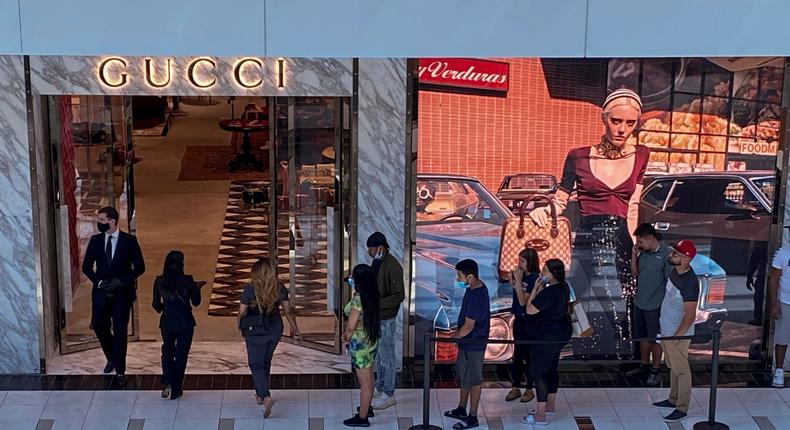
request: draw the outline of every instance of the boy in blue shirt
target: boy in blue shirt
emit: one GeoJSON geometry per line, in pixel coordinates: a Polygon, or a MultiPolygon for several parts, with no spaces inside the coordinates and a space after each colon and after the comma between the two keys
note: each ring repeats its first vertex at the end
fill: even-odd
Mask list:
{"type": "MultiPolygon", "coordinates": [[[[456,265],[456,287],[466,288],[457,324],[456,338],[481,341],[487,339],[489,335],[490,305],[488,290],[486,286],[479,278],[479,271],[477,263],[469,259],[460,261],[456,265]]],[[[461,420],[452,427],[456,429],[468,429],[480,426],[477,415],[481,392],[482,368],[486,346],[485,342],[469,343],[461,342],[458,346],[457,371],[461,389],[460,393],[459,406],[454,410],[445,412],[445,416],[461,420]],[[469,413],[465,412],[467,403],[469,403],[469,413]]]]}

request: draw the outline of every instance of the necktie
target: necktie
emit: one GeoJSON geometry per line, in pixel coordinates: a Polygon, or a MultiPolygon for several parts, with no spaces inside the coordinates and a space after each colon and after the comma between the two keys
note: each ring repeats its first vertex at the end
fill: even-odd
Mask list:
{"type": "Polygon", "coordinates": [[[112,256],[112,242],[113,236],[109,235],[108,238],[105,251],[108,265],[108,267],[111,266],[112,256]]]}

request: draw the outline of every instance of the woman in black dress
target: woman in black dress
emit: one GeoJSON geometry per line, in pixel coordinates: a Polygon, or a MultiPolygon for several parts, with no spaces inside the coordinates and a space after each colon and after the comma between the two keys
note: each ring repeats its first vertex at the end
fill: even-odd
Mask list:
{"type": "Polygon", "coordinates": [[[153,290],[153,307],[156,312],[161,314],[159,325],[163,341],[162,350],[162,383],[164,387],[161,394],[163,398],[177,399],[183,395],[183,380],[196,323],[191,309],[200,305],[201,301],[200,287],[206,282],[196,283],[191,275],[184,275],[184,254],[176,249],[168,253],[165,260],[162,274],[155,279],[153,290]]]}
{"type": "Polygon", "coordinates": [[[526,313],[531,316],[529,328],[529,338],[547,343],[531,345],[530,352],[530,374],[534,381],[537,394],[537,409],[535,414],[524,417],[523,423],[543,425],[547,423],[547,415],[556,415],[556,396],[559,384],[558,364],[561,350],[570,339],[572,334],[572,328],[569,315],[570,290],[565,281],[565,267],[560,259],[550,259],[545,263],[540,276],[527,300],[526,313]]]}

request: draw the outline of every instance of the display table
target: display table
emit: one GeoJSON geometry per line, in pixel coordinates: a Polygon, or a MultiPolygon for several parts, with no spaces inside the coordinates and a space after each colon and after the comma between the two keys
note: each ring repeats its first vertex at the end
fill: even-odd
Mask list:
{"type": "Polygon", "coordinates": [[[242,166],[249,165],[258,170],[264,171],[264,163],[256,158],[252,151],[249,134],[256,132],[268,132],[268,121],[259,119],[255,120],[250,120],[234,119],[232,120],[223,120],[219,122],[219,127],[226,131],[242,133],[243,138],[242,140],[241,151],[235,158],[229,162],[229,171],[233,172],[242,166]]]}

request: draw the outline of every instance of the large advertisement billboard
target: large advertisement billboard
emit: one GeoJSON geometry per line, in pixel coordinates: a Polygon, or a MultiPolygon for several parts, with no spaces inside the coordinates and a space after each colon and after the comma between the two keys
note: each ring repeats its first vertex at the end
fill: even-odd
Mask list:
{"type": "MultiPolygon", "coordinates": [[[[435,79],[466,77],[493,64],[507,72],[507,84],[494,93],[433,87],[437,82],[426,82],[419,92],[419,125],[416,202],[415,303],[416,354],[422,352],[422,334],[428,330],[445,337],[455,331],[463,290],[453,287],[455,262],[468,257],[477,261],[491,297],[491,338],[512,338],[511,314],[512,289],[504,273],[525,243],[567,259],[569,282],[591,320],[595,334],[566,348],[563,357],[582,359],[632,359],[635,353],[632,343],[633,299],[638,286],[630,268],[634,228],[641,223],[652,223],[666,244],[682,239],[694,241],[699,252],[691,263],[702,288],[695,322],[699,339],[691,348],[692,357],[710,357],[708,320],[726,312],[722,349],[724,359],[759,359],[769,229],[775,188],[774,168],[779,139],[783,69],[783,59],[716,59],[694,58],[630,59],[562,59],[512,58],[485,60],[476,68],[474,59],[446,59],[439,69],[464,71],[435,79]],[[602,108],[607,96],[622,88],[634,91],[641,100],[641,113],[624,137],[624,143],[610,146],[602,108]],[[553,218],[571,234],[541,231],[539,224],[551,225],[553,218]],[[520,237],[507,231],[519,227],[528,232],[520,237]]],[[[489,361],[508,361],[513,350],[507,345],[490,345],[486,355],[489,361]]],[[[439,361],[453,361],[455,352],[452,344],[438,344],[435,355],[439,361]]],[[[437,62],[431,58],[420,65],[427,67],[437,62]]]]}

